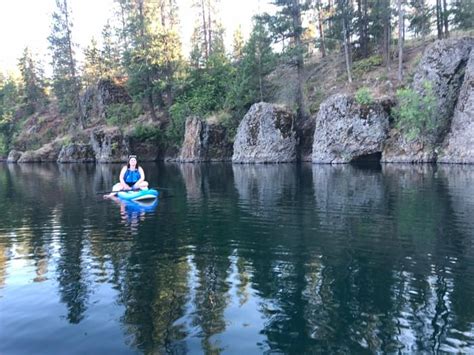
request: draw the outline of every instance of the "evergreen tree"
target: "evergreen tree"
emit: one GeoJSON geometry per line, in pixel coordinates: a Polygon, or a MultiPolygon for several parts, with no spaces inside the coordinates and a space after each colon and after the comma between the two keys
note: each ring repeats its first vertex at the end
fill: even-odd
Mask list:
{"type": "Polygon", "coordinates": [[[427,3],[427,0],[410,0],[409,4],[412,10],[411,14],[408,16],[409,22],[409,30],[413,32],[417,36],[422,36],[424,41],[425,36],[429,34],[431,31],[430,27],[431,23],[431,19],[432,13],[431,9],[427,3]]]}
{"type": "Polygon", "coordinates": [[[304,0],[273,0],[271,3],[277,7],[277,12],[273,15],[265,14],[262,18],[268,25],[276,41],[283,41],[289,38],[289,47],[287,51],[291,59],[292,64],[296,65],[297,75],[296,95],[297,115],[299,121],[307,117],[306,106],[304,101],[303,82],[304,60],[304,47],[302,41],[302,37],[304,30],[302,23],[302,14],[310,8],[310,1],[304,0]]]}
{"type": "Polygon", "coordinates": [[[272,49],[272,39],[263,22],[256,19],[249,39],[243,48],[242,53],[242,57],[238,65],[236,74],[227,101],[227,106],[240,112],[246,111],[254,103],[258,101],[264,101],[269,98],[271,89],[266,77],[276,67],[277,59],[272,49]]]}
{"type": "Polygon", "coordinates": [[[235,31],[233,35],[232,56],[233,61],[238,61],[242,58],[244,45],[244,40],[241,26],[239,25],[235,31]]]}
{"type": "Polygon", "coordinates": [[[77,75],[76,62],[73,49],[75,46],[72,40],[71,32],[72,28],[71,13],[67,0],[56,0],[56,10],[52,16],[52,21],[53,25],[51,34],[48,38],[52,55],[53,77],[53,86],[54,92],[58,100],[61,111],[64,112],[73,113],[75,117],[75,124],[81,128],[85,125],[84,124],[81,114],[79,94],[80,96],[80,86],[79,79],[77,75]]]}
{"type": "Polygon", "coordinates": [[[28,47],[26,47],[23,52],[22,56],[19,60],[18,65],[21,75],[22,83],[23,83],[21,96],[29,114],[33,112],[45,104],[47,100],[45,88],[45,83],[43,70],[38,61],[34,59],[28,47]]]}
{"type": "Polygon", "coordinates": [[[452,8],[451,12],[453,13],[453,25],[458,28],[465,30],[474,28],[474,1],[459,0],[455,0],[452,4],[452,8]]]}
{"type": "Polygon", "coordinates": [[[205,65],[214,51],[222,52],[223,46],[223,27],[220,21],[217,9],[217,7],[219,0],[193,0],[193,7],[197,9],[198,13],[192,39],[192,60],[194,64],[205,65]]]}
{"type": "Polygon", "coordinates": [[[104,60],[98,47],[97,42],[93,37],[90,43],[84,51],[84,64],[82,78],[85,86],[90,86],[96,83],[97,81],[105,76],[105,70],[103,66],[104,60]]]}
{"type": "Polygon", "coordinates": [[[123,69],[121,66],[121,61],[120,50],[118,42],[113,34],[113,28],[108,20],[102,31],[102,43],[103,43],[101,51],[102,62],[103,72],[103,76],[107,78],[113,78],[119,76],[123,73],[123,69]]]}
{"type": "Polygon", "coordinates": [[[181,62],[181,46],[178,33],[177,7],[175,0],[161,0],[154,2],[146,2],[142,0],[135,0],[130,3],[130,13],[126,16],[129,20],[128,27],[129,49],[125,54],[125,65],[128,75],[128,88],[134,98],[144,101],[153,118],[156,119],[155,105],[163,107],[166,102],[170,103],[172,99],[174,78],[181,62]]]}
{"type": "Polygon", "coordinates": [[[20,100],[20,86],[17,80],[11,76],[4,78],[0,75],[0,154],[5,155],[7,154],[10,147],[14,131],[14,115],[21,103],[20,100]]]}

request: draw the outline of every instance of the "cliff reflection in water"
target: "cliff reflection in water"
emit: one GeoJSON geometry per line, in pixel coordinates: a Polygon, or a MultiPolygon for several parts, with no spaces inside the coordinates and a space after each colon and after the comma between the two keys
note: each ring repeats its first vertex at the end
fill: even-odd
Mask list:
{"type": "Polygon", "coordinates": [[[123,218],[117,205],[96,196],[95,192],[111,185],[120,166],[70,165],[35,165],[2,165],[0,171],[0,303],[5,322],[0,333],[1,350],[23,349],[40,343],[23,344],[13,330],[37,319],[51,319],[49,327],[29,327],[33,339],[41,339],[42,331],[67,335],[67,343],[57,342],[58,349],[71,343],[84,353],[95,348],[99,337],[105,349],[117,351],[136,350],[147,353],[219,352],[227,350],[297,353],[326,352],[401,352],[474,351],[474,226],[471,218],[474,207],[471,196],[474,169],[467,167],[444,167],[397,165],[377,167],[290,165],[240,165],[220,164],[146,165],[151,186],[165,186],[173,192],[159,202],[159,207],[144,216],[138,211],[134,224],[123,218]],[[31,320],[13,317],[16,311],[25,307],[24,296],[29,294],[49,300],[42,308],[31,310],[31,320]],[[20,291],[13,287],[15,283],[25,285],[20,291]],[[65,305],[65,315],[56,304],[65,305]],[[74,324],[79,328],[68,328],[66,324],[74,324]]]}

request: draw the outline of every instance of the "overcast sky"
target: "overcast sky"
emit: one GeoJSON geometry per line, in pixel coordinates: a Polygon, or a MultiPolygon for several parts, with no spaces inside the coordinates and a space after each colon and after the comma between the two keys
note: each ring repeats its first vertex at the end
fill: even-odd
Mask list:
{"type": "MultiPolygon", "coordinates": [[[[26,46],[30,47],[32,51],[38,55],[45,65],[49,65],[50,60],[49,55],[47,38],[51,31],[51,15],[55,8],[55,0],[0,0],[0,71],[5,72],[15,70],[18,59],[26,46]]],[[[86,47],[93,36],[100,41],[100,33],[107,20],[113,16],[113,0],[68,0],[72,11],[74,24],[72,36],[74,41],[80,46],[81,50],[86,47]]],[[[260,11],[269,10],[268,0],[220,0],[220,10],[221,18],[226,30],[226,45],[230,50],[232,34],[240,24],[246,36],[250,28],[252,16],[260,11]]],[[[195,10],[191,6],[192,0],[177,0],[180,12],[181,34],[185,52],[186,51],[195,21],[195,10]]]]}

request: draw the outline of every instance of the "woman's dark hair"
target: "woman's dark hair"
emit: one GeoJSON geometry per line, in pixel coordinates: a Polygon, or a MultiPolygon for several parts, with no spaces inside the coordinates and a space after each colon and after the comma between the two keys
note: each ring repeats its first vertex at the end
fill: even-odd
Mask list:
{"type": "Polygon", "coordinates": [[[137,160],[137,156],[135,155],[129,155],[127,163],[127,169],[130,169],[130,160],[133,158],[135,158],[137,161],[136,169],[140,168],[139,167],[138,160],[137,160]]]}

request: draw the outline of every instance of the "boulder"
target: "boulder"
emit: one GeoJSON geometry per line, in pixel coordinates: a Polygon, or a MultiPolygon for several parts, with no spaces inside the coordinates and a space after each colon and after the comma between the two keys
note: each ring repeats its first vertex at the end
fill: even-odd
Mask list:
{"type": "Polygon", "coordinates": [[[348,163],[352,161],[380,155],[389,129],[389,117],[381,103],[374,103],[367,106],[359,105],[352,96],[344,94],[337,94],[330,97],[321,104],[316,120],[316,125],[314,133],[312,163],[348,163]]]}
{"type": "Polygon", "coordinates": [[[414,75],[412,88],[420,94],[425,94],[424,82],[430,82],[437,104],[435,122],[437,122],[437,130],[429,137],[409,141],[404,137],[403,133],[394,128],[390,133],[391,138],[387,141],[382,156],[382,162],[435,162],[437,157],[437,147],[446,135],[452,118],[463,80],[466,65],[474,42],[474,38],[463,38],[459,39],[448,39],[435,42],[426,50],[416,70],[414,75]]]}
{"type": "Polygon", "coordinates": [[[474,73],[474,50],[471,52],[469,61],[467,65],[463,84],[461,88],[451,124],[450,130],[438,158],[438,162],[443,163],[474,163],[474,73]]]}
{"type": "Polygon", "coordinates": [[[87,118],[93,117],[102,118],[106,118],[107,106],[114,104],[131,104],[132,100],[124,87],[109,79],[101,79],[94,85],[87,88],[81,98],[82,117],[87,118]]]}
{"type": "Polygon", "coordinates": [[[109,127],[101,126],[92,130],[90,140],[95,156],[95,160],[99,163],[109,163],[126,161],[129,153],[129,143],[119,128],[115,127],[109,127]]]}
{"type": "Polygon", "coordinates": [[[95,154],[91,144],[73,143],[63,146],[59,154],[57,162],[62,163],[74,163],[95,162],[95,154]]]}
{"type": "Polygon", "coordinates": [[[244,117],[239,126],[234,144],[234,149],[232,159],[233,163],[277,163],[292,162],[296,161],[296,146],[297,142],[296,133],[294,127],[294,116],[292,112],[284,106],[266,103],[258,103],[253,105],[244,117]]]}
{"type": "Polygon", "coordinates": [[[230,160],[232,156],[232,145],[227,136],[227,129],[218,123],[209,123],[204,121],[197,117],[190,117],[186,120],[184,141],[178,159],[179,162],[195,162],[218,161],[223,161],[230,160]]]}
{"type": "Polygon", "coordinates": [[[47,162],[53,162],[57,161],[61,147],[60,141],[54,141],[44,145],[40,148],[36,150],[28,151],[24,152],[18,160],[18,163],[24,163],[47,162]]]}
{"type": "Polygon", "coordinates": [[[18,161],[21,157],[23,154],[23,152],[15,150],[11,150],[13,151],[10,151],[7,158],[7,162],[14,163],[18,162],[18,161]]]}

